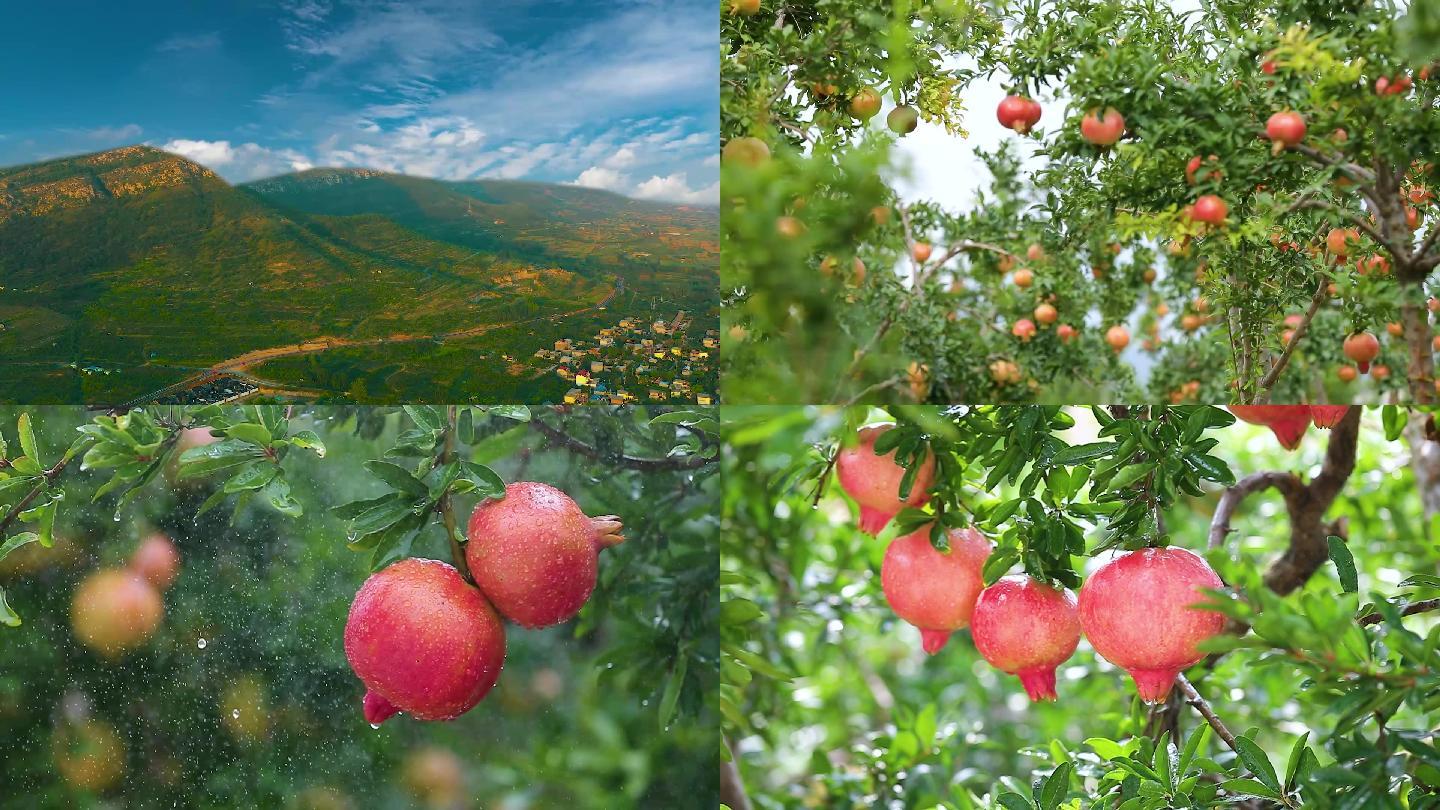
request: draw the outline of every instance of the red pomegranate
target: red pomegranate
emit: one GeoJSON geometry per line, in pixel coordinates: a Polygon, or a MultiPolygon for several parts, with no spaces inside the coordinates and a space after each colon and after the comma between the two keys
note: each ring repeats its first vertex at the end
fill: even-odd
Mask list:
{"type": "Polygon", "coordinates": [[[920,629],[924,652],[933,655],[945,645],[951,632],[965,627],[969,622],[983,584],[982,569],[991,549],[991,543],[974,529],[950,530],[948,534],[950,549],[946,552],[936,551],[929,538],[931,525],[927,524],[914,532],[895,539],[888,547],[882,565],[881,578],[882,588],[891,607],[900,618],[920,629]]]}
{"type": "Polygon", "coordinates": [[[1097,108],[1089,110],[1082,119],[1081,126],[1082,138],[1092,144],[1104,146],[1112,145],[1124,135],[1126,125],[1123,116],[1111,106],[1102,111],[1097,108]]]}
{"type": "Polygon", "coordinates": [[[130,570],[102,570],[91,575],[83,581],[73,596],[71,612],[72,629],[79,640],[103,657],[114,659],[144,644],[157,630],[163,615],[163,603],[158,591],[142,578],[130,570]]]}
{"type": "Polygon", "coordinates": [[[169,588],[178,574],[180,560],[178,552],[169,537],[160,533],[154,533],[145,538],[137,548],[131,558],[129,566],[131,570],[138,574],[159,590],[163,591],[169,588]]]}
{"type": "Polygon", "coordinates": [[[1207,194],[1198,198],[1194,204],[1191,217],[1196,221],[1203,222],[1210,224],[1218,225],[1223,223],[1228,213],[1228,207],[1225,201],[1217,195],[1207,194]]]}
{"type": "Polygon", "coordinates": [[[518,482],[507,485],[504,499],[484,501],[476,507],[468,522],[466,558],[473,580],[502,616],[526,628],[546,627],[569,620],[584,606],[596,584],[599,552],[623,541],[620,522],[615,516],[588,517],[566,493],[544,483],[518,482]]]}
{"type": "Polygon", "coordinates": [[[997,107],[997,119],[1001,125],[1022,134],[1026,133],[1041,119],[1042,111],[1039,103],[1023,96],[1009,95],[1003,99],[997,107]]]}
{"type": "Polygon", "coordinates": [[[1030,340],[1036,333],[1036,327],[1034,322],[1029,319],[1021,318],[1013,324],[1011,330],[1012,334],[1018,338],[1023,342],[1030,340]]]}
{"type": "Polygon", "coordinates": [[[1274,114],[1268,119],[1266,127],[1266,135],[1280,148],[1291,146],[1299,143],[1304,139],[1307,128],[1306,123],[1302,115],[1293,111],[1282,111],[1274,114]]]}
{"type": "Polygon", "coordinates": [[[1332,405],[1312,405],[1310,408],[1312,420],[1317,428],[1326,429],[1332,428],[1338,424],[1348,411],[1349,406],[1343,405],[1336,406],[1332,405]]]}
{"type": "Polygon", "coordinates": [[[451,720],[474,707],[496,683],[505,658],[505,633],[500,619],[480,591],[466,583],[454,567],[439,561],[407,557],[372,575],[362,586],[351,605],[343,641],[350,666],[366,687],[362,712],[369,723],[378,725],[401,710],[420,720],[451,720]]]}
{"type": "Polygon", "coordinates": [[[1311,421],[1310,406],[1279,406],[1275,405],[1245,406],[1230,406],[1231,412],[1238,418],[1249,423],[1269,427],[1275,435],[1280,444],[1287,450],[1293,450],[1297,448],[1311,421]]]}
{"type": "Polygon", "coordinates": [[[1056,700],[1056,667],[1070,657],[1077,648],[1081,630],[1076,598],[1070,592],[1057,589],[1028,576],[1005,577],[981,592],[971,618],[972,637],[978,652],[993,666],[1009,674],[1017,675],[1032,701],[1056,700]]]}
{"type": "Polygon", "coordinates": [[[1359,332],[1346,337],[1343,343],[1343,352],[1350,359],[1355,362],[1360,373],[1368,373],[1371,362],[1378,356],[1380,348],[1378,341],[1375,336],[1367,332],[1359,332]]]}
{"type": "Polygon", "coordinates": [[[1223,587],[1220,578],[1200,556],[1181,548],[1145,548],[1123,554],[1101,567],[1085,581],[1079,595],[1079,613],[1082,630],[1098,654],[1131,674],[1141,698],[1149,704],[1164,701],[1180,671],[1200,661],[1205,655],[1195,648],[1198,643],[1221,632],[1225,622],[1223,614],[1194,607],[1207,599],[1201,589],[1223,587]]]}
{"type": "Polygon", "coordinates": [[[902,500],[897,492],[906,470],[895,462],[893,451],[883,456],[877,455],[873,448],[877,439],[892,428],[889,424],[861,428],[858,434],[858,442],[853,446],[841,449],[836,460],[837,475],[842,488],[860,507],[859,529],[866,534],[877,535],[896,513],[907,507],[920,506],[928,500],[928,491],[933,481],[934,459],[928,452],[916,474],[908,496],[902,500]]]}

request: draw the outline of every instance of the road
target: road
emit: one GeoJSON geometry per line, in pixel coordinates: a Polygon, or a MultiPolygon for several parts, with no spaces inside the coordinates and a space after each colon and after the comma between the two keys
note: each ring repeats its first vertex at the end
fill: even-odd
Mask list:
{"type": "Polygon", "coordinates": [[[560,320],[607,306],[624,290],[624,280],[620,279],[615,287],[599,302],[576,310],[517,321],[484,325],[440,334],[412,335],[402,333],[378,338],[355,339],[325,336],[295,344],[254,350],[216,364],[204,371],[193,375],[182,382],[161,390],[168,391],[199,383],[216,372],[240,372],[277,359],[325,352],[336,349],[373,345],[386,345],[426,341],[441,342],[478,336],[494,330],[538,322],[560,320]]]}

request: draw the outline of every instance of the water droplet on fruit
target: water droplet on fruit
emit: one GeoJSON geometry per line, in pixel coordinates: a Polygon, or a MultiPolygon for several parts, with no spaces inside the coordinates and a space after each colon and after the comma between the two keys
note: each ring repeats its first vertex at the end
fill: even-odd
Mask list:
{"type": "Polygon", "coordinates": [[[200,638],[197,643],[197,647],[200,649],[205,649],[208,643],[206,639],[200,638]]]}
{"type": "Polygon", "coordinates": [[[369,725],[372,729],[373,730],[377,730],[380,728],[380,724],[377,723],[373,723],[369,725]]]}

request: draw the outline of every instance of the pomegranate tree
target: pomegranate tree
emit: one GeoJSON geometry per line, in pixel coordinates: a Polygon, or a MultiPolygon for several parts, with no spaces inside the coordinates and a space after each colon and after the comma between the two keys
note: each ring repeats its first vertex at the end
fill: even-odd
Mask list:
{"type": "Polygon", "coordinates": [[[472,708],[495,686],[505,657],[505,634],[501,620],[479,590],[465,582],[457,570],[445,562],[408,557],[370,576],[352,602],[343,638],[349,664],[366,688],[362,709],[367,722],[378,725],[401,710],[421,720],[451,720],[472,708]]]}
{"type": "Polygon", "coordinates": [[[887,601],[898,617],[920,629],[923,649],[932,656],[943,647],[953,631],[964,628],[969,622],[977,599],[983,587],[982,571],[992,544],[976,530],[970,528],[948,531],[949,550],[943,552],[936,549],[930,539],[931,525],[927,524],[914,532],[897,538],[887,548],[882,565],[881,582],[887,601]]]}
{"type": "Polygon", "coordinates": [[[518,482],[507,485],[504,498],[480,502],[469,518],[465,559],[475,582],[503,616],[527,629],[550,626],[572,619],[588,600],[596,584],[599,552],[623,541],[620,522],[615,516],[588,517],[568,495],[551,485],[533,482],[518,482]]]}
{"type": "Polygon", "coordinates": [[[1200,556],[1181,548],[1145,548],[1120,555],[1091,574],[1079,593],[1079,616],[1083,632],[1098,654],[1131,674],[1142,701],[1158,704],[1166,698],[1179,672],[1205,657],[1196,645],[1222,631],[1226,620],[1222,614],[1197,607],[1207,599],[1204,589],[1222,587],[1222,580],[1200,556]]]}
{"type": "Polygon", "coordinates": [[[894,461],[894,450],[879,456],[874,449],[875,442],[892,428],[888,424],[861,428],[855,445],[840,449],[835,464],[838,479],[842,488],[860,507],[860,531],[872,535],[878,534],[896,513],[907,507],[920,506],[926,502],[934,473],[934,458],[927,452],[916,473],[908,495],[902,499],[898,491],[907,470],[894,461]]]}
{"type": "Polygon", "coordinates": [[[1057,589],[1027,575],[1003,578],[983,590],[978,597],[971,618],[972,635],[977,651],[993,666],[1009,674],[1017,675],[1032,701],[1056,700],[1056,667],[1070,657],[1078,646],[1081,629],[1076,599],[1069,591],[1057,589]]]}

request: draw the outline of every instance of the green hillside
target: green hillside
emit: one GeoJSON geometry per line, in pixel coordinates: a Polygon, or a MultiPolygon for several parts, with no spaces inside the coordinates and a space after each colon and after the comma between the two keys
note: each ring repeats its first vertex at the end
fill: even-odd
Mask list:
{"type": "MultiPolygon", "coordinates": [[[[681,309],[714,320],[719,216],[712,210],[643,203],[588,189],[509,182],[450,183],[360,170],[316,170],[233,188],[205,167],[149,147],[127,148],[0,170],[0,401],[113,403],[128,400],[248,352],[328,337],[349,340],[432,335],[590,308],[620,283],[662,313],[681,309]]],[[[538,348],[553,339],[541,329],[534,336],[538,348]]]]}

